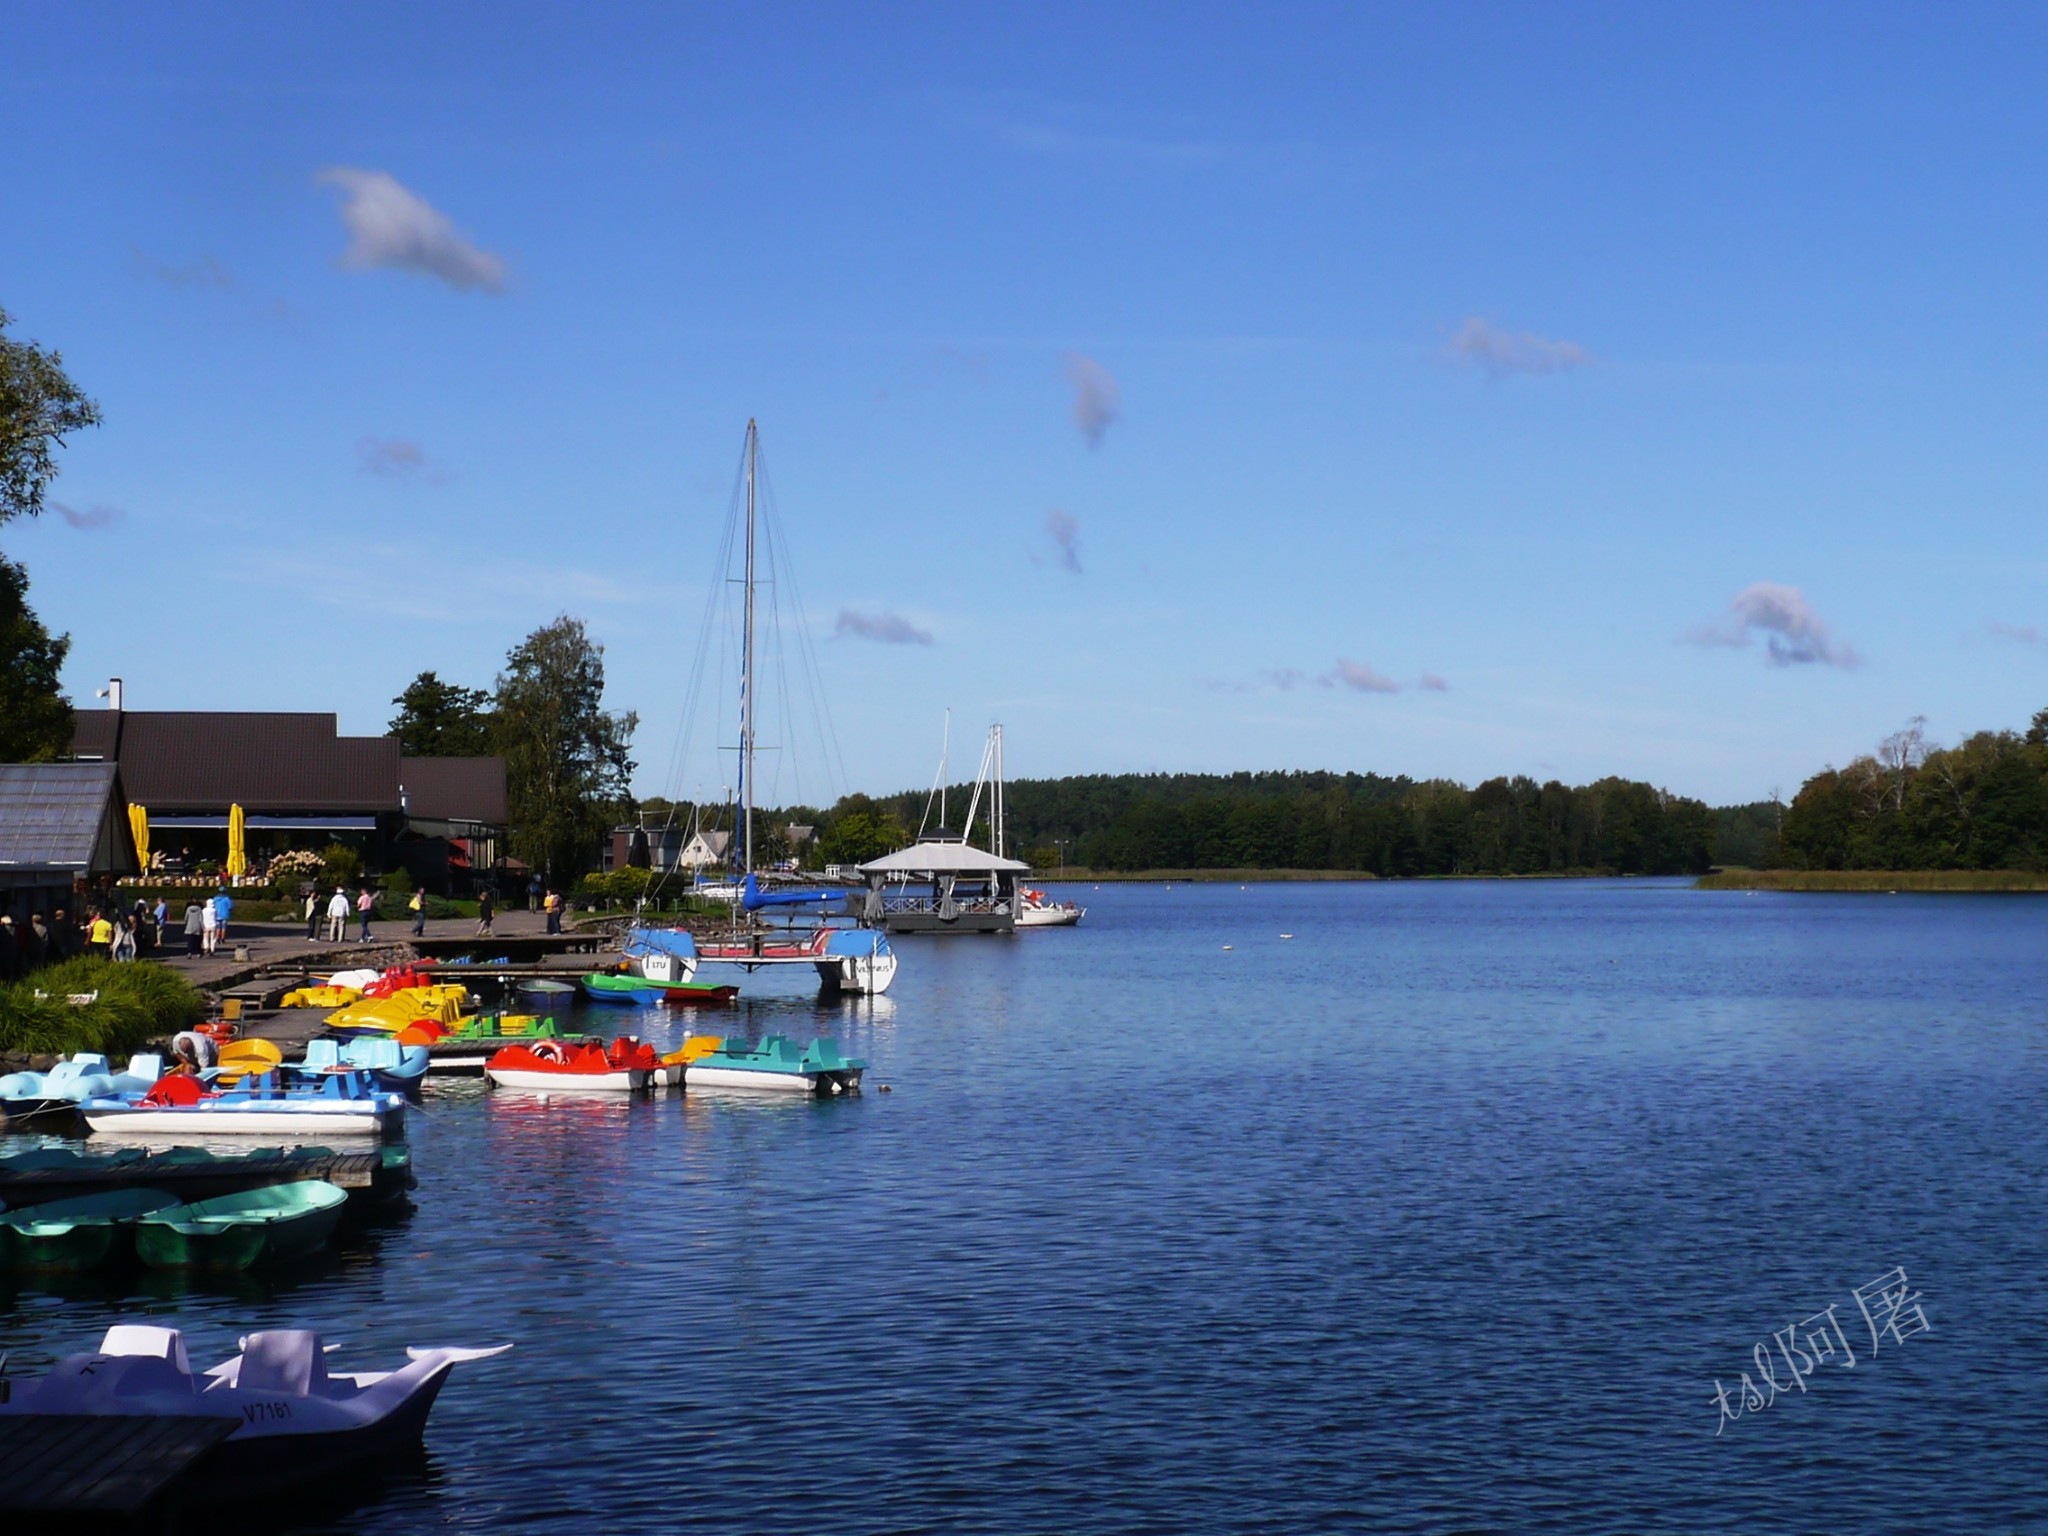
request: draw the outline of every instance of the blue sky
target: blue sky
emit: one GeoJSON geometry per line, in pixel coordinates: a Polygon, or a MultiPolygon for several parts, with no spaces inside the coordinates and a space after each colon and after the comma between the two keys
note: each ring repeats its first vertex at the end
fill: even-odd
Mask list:
{"type": "Polygon", "coordinates": [[[67,680],[78,701],[118,673],[134,708],[322,708],[371,733],[418,670],[485,687],[523,634],[568,610],[605,643],[612,704],[639,710],[643,794],[730,782],[712,750],[731,730],[681,718],[746,419],[758,416],[838,744],[776,786],[814,798],[928,782],[949,705],[958,743],[1003,720],[1011,773],[1311,767],[1458,777],[1631,775],[1721,803],[1782,792],[1922,713],[1936,739],[2024,721],[2048,700],[2048,538],[2042,521],[2048,13],[2015,7],[1175,6],[7,6],[1,66],[0,303],[102,403],[106,424],[69,445],[52,515],[5,531],[45,619],[74,636],[67,680]]]}

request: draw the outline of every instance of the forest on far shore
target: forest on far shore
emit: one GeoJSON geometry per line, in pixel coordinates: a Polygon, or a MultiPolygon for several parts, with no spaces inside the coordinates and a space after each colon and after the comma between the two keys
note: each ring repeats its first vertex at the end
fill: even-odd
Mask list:
{"type": "MultiPolygon", "coordinates": [[[[1061,866],[1120,873],[1160,870],[1294,870],[1387,876],[1700,875],[1713,868],[1817,870],[2042,870],[2048,867],[2048,709],[2025,732],[1981,731],[1946,749],[1929,742],[1919,719],[1843,768],[1828,767],[1807,780],[1788,806],[1775,800],[1715,808],[1640,781],[1611,777],[1578,787],[1521,776],[1493,778],[1470,788],[1451,781],[1328,771],[1093,775],[1011,782],[1006,789],[1009,852],[1049,871],[1061,866]]],[[[756,837],[763,862],[800,853],[786,837],[792,823],[814,831],[801,851],[804,864],[854,864],[907,845],[926,823],[928,793],[921,790],[880,797],[852,794],[828,809],[793,807],[758,813],[756,837]]],[[[954,786],[946,796],[954,818],[964,817],[971,786],[954,786]]],[[[986,814],[974,828],[974,841],[986,845],[986,814]]],[[[705,825],[720,825],[718,808],[706,806],[705,825]]]]}

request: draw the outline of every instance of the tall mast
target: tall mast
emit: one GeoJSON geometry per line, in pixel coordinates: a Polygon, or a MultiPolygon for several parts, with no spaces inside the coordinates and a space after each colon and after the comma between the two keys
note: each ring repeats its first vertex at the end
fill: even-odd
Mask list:
{"type": "Polygon", "coordinates": [[[741,783],[743,873],[754,869],[752,826],[755,739],[753,665],[756,537],[756,477],[757,423],[751,418],[747,427],[745,567],[741,681],[741,783]]]}

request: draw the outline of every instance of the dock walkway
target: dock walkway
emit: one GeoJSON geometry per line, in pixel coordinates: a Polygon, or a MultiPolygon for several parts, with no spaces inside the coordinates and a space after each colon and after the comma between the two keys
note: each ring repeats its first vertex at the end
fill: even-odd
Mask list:
{"type": "Polygon", "coordinates": [[[241,1424],[239,1418],[198,1414],[186,1416],[58,1415],[10,1418],[8,1435],[0,1438],[0,1508],[9,1530],[123,1529],[163,1511],[168,1496],[175,1497],[177,1485],[241,1424]]]}

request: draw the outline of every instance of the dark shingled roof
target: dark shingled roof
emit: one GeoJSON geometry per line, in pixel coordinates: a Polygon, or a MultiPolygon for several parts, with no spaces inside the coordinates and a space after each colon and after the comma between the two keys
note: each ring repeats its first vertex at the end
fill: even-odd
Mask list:
{"type": "Polygon", "coordinates": [[[116,764],[107,763],[0,764],[0,866],[18,869],[59,869],[87,873],[134,873],[138,867],[116,764]]]}
{"type": "Polygon", "coordinates": [[[309,812],[372,814],[399,810],[399,746],[393,737],[339,737],[333,713],[80,711],[75,714],[74,755],[118,760],[127,794],[152,812],[217,811],[238,803],[250,814],[309,812]]]}
{"type": "Polygon", "coordinates": [[[409,816],[414,819],[466,821],[502,826],[509,820],[505,763],[501,757],[404,757],[399,766],[409,816]]]}

